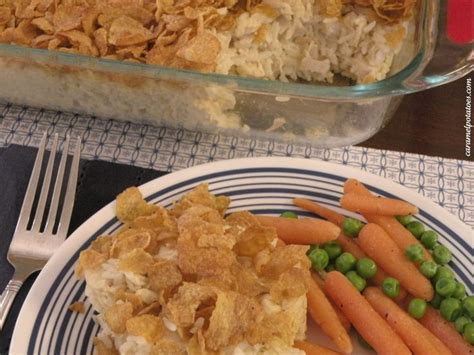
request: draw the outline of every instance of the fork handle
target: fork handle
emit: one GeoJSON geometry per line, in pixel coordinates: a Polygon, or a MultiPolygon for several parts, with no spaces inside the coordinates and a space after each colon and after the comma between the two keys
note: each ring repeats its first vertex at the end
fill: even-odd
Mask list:
{"type": "Polygon", "coordinates": [[[8,314],[10,309],[17,294],[23,283],[23,281],[14,278],[9,281],[6,287],[2,293],[0,297],[0,331],[2,330],[8,314]]]}

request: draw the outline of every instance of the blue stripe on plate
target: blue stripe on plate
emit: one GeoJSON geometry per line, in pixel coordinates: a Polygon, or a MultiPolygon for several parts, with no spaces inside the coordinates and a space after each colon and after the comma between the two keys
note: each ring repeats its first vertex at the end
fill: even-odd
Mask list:
{"type": "MultiPolygon", "coordinates": [[[[68,349],[69,347],[69,342],[71,338],[70,334],[66,334],[66,329],[71,317],[73,325],[78,317],[79,313],[73,312],[66,312],[65,318],[63,320],[59,328],[59,334],[64,334],[65,336],[60,338],[62,338],[61,342],[56,343],[55,351],[56,355],[61,353],[60,349],[64,340],[66,340],[65,348],[68,349]]],[[[77,302],[83,296],[85,289],[85,282],[79,283],[79,287],[74,296],[71,302],[77,302]]],[[[72,326],[69,332],[72,332],[72,326]]]]}
{"type": "MultiPolygon", "coordinates": [[[[80,252],[86,248],[90,244],[91,240],[96,238],[106,230],[114,223],[118,220],[114,219],[106,223],[102,228],[101,228],[85,243],[83,245],[66,264],[59,274],[51,287],[51,288],[42,304],[35,322],[31,336],[28,349],[29,354],[35,354],[35,347],[37,338],[38,338],[40,327],[41,322],[46,314],[46,310],[51,303],[53,294],[67,273],[72,268],[76,261],[80,252]]],[[[39,337],[40,338],[39,349],[41,352],[43,341],[45,338],[44,334],[45,326],[39,337]]],[[[46,319],[46,325],[51,317],[51,313],[49,313],[46,319]]]]}
{"type": "MultiPolygon", "coordinates": [[[[70,285],[70,291],[67,293],[63,291],[58,294],[55,302],[54,303],[54,308],[58,308],[65,314],[61,324],[55,324],[55,329],[60,329],[56,338],[54,331],[50,340],[57,339],[55,347],[55,354],[60,354],[60,350],[62,346],[62,342],[66,339],[64,330],[67,328],[67,323],[73,313],[68,311],[68,307],[72,301],[71,298],[72,293],[77,287],[85,289],[85,285],[84,281],[76,279],[74,271],[66,279],[65,285],[70,285]],[[64,303],[59,303],[58,299],[60,297],[64,298],[64,303]],[[71,281],[73,282],[72,287],[71,286],[71,281]]],[[[101,235],[119,221],[114,218],[84,243],[74,255],[72,259],[75,263],[77,260],[81,251],[87,248],[94,239],[101,235]]],[[[53,342],[51,340],[46,353],[50,354],[50,347],[53,342]]],[[[120,227],[117,226],[109,232],[112,233],[120,227]]],[[[46,329],[50,320],[48,319],[44,327],[46,329]]],[[[78,294],[73,299],[80,297],[78,294]]]]}
{"type": "Polygon", "coordinates": [[[74,354],[79,353],[81,353],[76,351],[83,345],[83,338],[80,338],[80,334],[81,334],[85,325],[85,324],[94,323],[92,317],[94,313],[93,307],[89,305],[89,307],[85,314],[84,319],[77,319],[78,322],[81,321],[80,325],[78,327],[77,336],[75,340],[74,347],[74,354]]]}
{"type": "Polygon", "coordinates": [[[86,354],[85,350],[86,350],[89,344],[89,343],[93,337],[92,336],[93,330],[96,325],[92,320],[87,326],[82,343],[80,354],[86,354]]]}

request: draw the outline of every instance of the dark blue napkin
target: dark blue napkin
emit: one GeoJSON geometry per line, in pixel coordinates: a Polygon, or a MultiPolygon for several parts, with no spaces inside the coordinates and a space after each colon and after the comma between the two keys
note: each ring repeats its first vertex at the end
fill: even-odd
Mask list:
{"type": "MultiPolygon", "coordinates": [[[[81,160],[75,202],[69,229],[69,234],[102,207],[114,200],[115,196],[129,186],[137,186],[167,173],[162,172],[100,161],[91,161],[81,160]]],[[[0,149],[0,289],[3,290],[13,273],[13,269],[6,259],[7,251],[12,238],[36,155],[36,149],[12,145],[8,148],[0,149]]],[[[16,319],[26,296],[37,275],[32,275],[25,283],[16,298],[2,332],[0,332],[0,354],[7,354],[16,319]]]]}

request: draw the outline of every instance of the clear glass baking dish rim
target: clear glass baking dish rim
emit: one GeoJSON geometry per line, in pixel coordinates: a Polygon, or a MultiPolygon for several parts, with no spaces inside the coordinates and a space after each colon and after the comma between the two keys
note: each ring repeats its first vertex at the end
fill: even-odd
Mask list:
{"type": "Polygon", "coordinates": [[[104,59],[81,55],[58,52],[7,44],[0,44],[0,56],[3,54],[24,59],[30,58],[37,62],[51,65],[68,66],[104,72],[143,76],[156,79],[228,86],[242,92],[295,97],[317,99],[328,101],[353,101],[402,95],[423,90],[444,84],[457,79],[472,71],[474,67],[474,49],[463,66],[439,75],[423,76],[422,71],[428,64],[434,54],[438,29],[436,21],[440,10],[438,1],[423,1],[421,28],[423,32],[419,51],[407,66],[397,73],[383,80],[374,83],[349,86],[330,86],[285,82],[211,73],[206,73],[146,64],[104,59]]]}

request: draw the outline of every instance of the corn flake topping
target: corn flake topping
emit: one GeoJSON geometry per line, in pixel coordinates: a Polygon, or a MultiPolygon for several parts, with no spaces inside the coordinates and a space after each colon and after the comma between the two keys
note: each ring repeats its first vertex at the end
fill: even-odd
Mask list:
{"type": "MultiPolygon", "coordinates": [[[[112,354],[118,351],[113,342],[114,337],[133,336],[142,338],[147,343],[151,354],[218,354],[242,342],[262,346],[276,342],[290,348],[296,340],[300,339],[306,328],[306,296],[310,267],[306,253],[307,247],[292,245],[277,245],[276,229],[262,226],[251,213],[244,211],[225,215],[230,200],[223,196],[213,196],[204,183],[186,194],[169,209],[153,205],[145,201],[137,188],[129,188],[117,197],[116,205],[117,217],[125,224],[113,235],[102,235],[80,254],[77,270],[78,276],[88,279],[106,276],[112,267],[128,281],[113,289],[112,302],[99,316],[108,330],[109,338],[96,338],[95,345],[98,354],[112,354]],[[269,311],[268,304],[273,305],[269,311]]],[[[119,41],[135,42],[135,38],[149,35],[141,29],[150,19],[138,12],[133,19],[118,11],[112,15],[99,19],[111,29],[123,21],[134,22],[134,30],[127,33],[115,32],[119,41]]],[[[69,19],[67,12],[56,19],[71,32],[78,26],[77,19],[69,19]]],[[[183,25],[176,18],[169,18],[169,23],[177,28],[183,25]]],[[[200,14],[188,10],[188,17],[199,18],[200,14]]],[[[162,12],[170,5],[159,2],[162,12]]]]}

